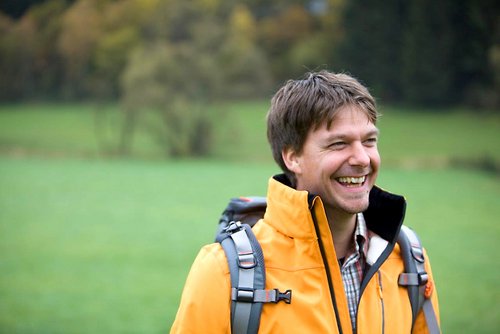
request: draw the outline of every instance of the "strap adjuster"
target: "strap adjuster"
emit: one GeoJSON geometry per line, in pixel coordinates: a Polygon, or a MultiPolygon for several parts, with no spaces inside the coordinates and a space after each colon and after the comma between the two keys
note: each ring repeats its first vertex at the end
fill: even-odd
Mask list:
{"type": "Polygon", "coordinates": [[[248,288],[249,287],[241,287],[237,288],[231,288],[231,300],[238,302],[253,303],[277,303],[283,301],[287,304],[291,304],[292,294],[292,290],[289,289],[284,292],[281,292],[277,289],[264,290],[248,288]]]}
{"type": "Polygon", "coordinates": [[[418,276],[418,284],[419,286],[423,286],[423,285],[427,284],[428,280],[429,280],[429,276],[428,276],[427,272],[422,272],[417,274],[418,276]]]}
{"type": "Polygon", "coordinates": [[[243,269],[251,269],[257,266],[257,262],[253,252],[244,253],[242,252],[243,253],[238,253],[239,267],[243,269]]]}
{"type": "Polygon", "coordinates": [[[412,243],[411,246],[411,252],[414,259],[420,263],[424,263],[425,261],[423,250],[420,246],[420,244],[416,244],[412,243]]]}
{"type": "Polygon", "coordinates": [[[400,273],[398,281],[399,285],[406,286],[422,286],[426,285],[429,280],[429,276],[427,272],[423,271],[424,272],[416,273],[400,273]]]}
{"type": "Polygon", "coordinates": [[[280,301],[284,301],[286,304],[290,304],[291,302],[292,294],[292,290],[288,289],[284,292],[281,292],[277,289],[273,289],[276,291],[277,297],[275,303],[277,303],[280,301]]]}
{"type": "Polygon", "coordinates": [[[242,227],[241,222],[237,221],[233,221],[229,223],[227,227],[224,228],[224,231],[227,233],[231,234],[237,231],[241,230],[242,227]]]}
{"type": "Polygon", "coordinates": [[[254,302],[254,289],[250,288],[247,288],[241,287],[237,289],[233,289],[232,294],[232,300],[234,300],[238,302],[245,302],[250,303],[254,302]]]}

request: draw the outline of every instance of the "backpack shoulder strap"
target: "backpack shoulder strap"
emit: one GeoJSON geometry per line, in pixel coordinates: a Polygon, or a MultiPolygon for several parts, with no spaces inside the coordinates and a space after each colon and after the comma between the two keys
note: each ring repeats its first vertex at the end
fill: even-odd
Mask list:
{"type": "Polygon", "coordinates": [[[425,269],[425,259],[423,249],[420,241],[416,233],[408,227],[403,225],[398,237],[398,244],[400,245],[401,253],[404,262],[405,272],[401,273],[398,280],[399,285],[407,287],[412,310],[412,327],[419,312],[423,308],[424,314],[430,334],[440,333],[440,330],[436,315],[431,300],[425,296],[425,289],[428,282],[428,275],[425,269]]]}
{"type": "Polygon", "coordinates": [[[291,289],[282,294],[278,289],[265,290],[265,269],[263,252],[254,234],[249,225],[244,224],[232,221],[217,234],[216,241],[220,242],[225,252],[229,267],[231,282],[231,326],[233,334],[257,333],[259,328],[260,320],[263,304],[270,302],[276,303],[282,300],[286,303],[291,303],[291,289]]]}

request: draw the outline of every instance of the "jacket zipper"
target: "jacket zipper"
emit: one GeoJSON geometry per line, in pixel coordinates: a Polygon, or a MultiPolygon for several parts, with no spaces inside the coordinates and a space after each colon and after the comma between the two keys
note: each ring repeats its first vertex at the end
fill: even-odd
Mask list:
{"type": "Polygon", "coordinates": [[[381,306],[382,325],[382,329],[381,333],[384,334],[385,332],[385,309],[383,295],[383,289],[382,280],[381,276],[380,271],[377,271],[379,286],[378,284],[379,295],[381,306]]]}
{"type": "MultiPolygon", "coordinates": [[[[382,253],[376,262],[376,263],[371,266],[367,264],[364,270],[364,275],[363,279],[361,283],[360,292],[360,296],[358,302],[358,310],[359,308],[359,304],[363,296],[365,288],[368,284],[368,282],[372,279],[374,275],[378,274],[379,278],[380,290],[381,288],[381,278],[379,269],[381,265],[387,258],[394,248],[394,244],[389,244],[386,248],[382,253]]],[[[356,332],[357,334],[358,322],[358,317],[356,317],[356,332]]],[[[382,300],[382,307],[384,306],[382,300]]],[[[383,321],[384,323],[384,318],[383,321]]]]}
{"type": "Polygon", "coordinates": [[[310,209],[315,229],[316,234],[318,237],[318,242],[323,262],[325,267],[330,294],[333,306],[338,329],[339,333],[342,334],[343,332],[337,305],[335,295],[333,284],[331,277],[331,274],[328,262],[326,259],[326,253],[320,233],[318,224],[315,213],[313,208],[310,209]]]}
{"type": "MultiPolygon", "coordinates": [[[[395,238],[392,242],[390,242],[374,264],[371,266],[367,264],[364,270],[364,276],[361,283],[360,291],[360,295],[358,303],[358,310],[359,308],[359,304],[363,295],[365,289],[368,283],[375,274],[378,273],[379,279],[380,293],[382,293],[382,284],[381,277],[379,269],[382,264],[388,257],[393,250],[396,242],[395,238]]],[[[385,325],[384,305],[382,297],[382,294],[380,294],[381,299],[382,313],[382,333],[384,333],[385,325]]],[[[399,226],[401,226],[403,222],[404,218],[404,210],[400,221],[399,226]]],[[[356,334],[357,332],[357,327],[358,317],[356,317],[356,334]]]]}

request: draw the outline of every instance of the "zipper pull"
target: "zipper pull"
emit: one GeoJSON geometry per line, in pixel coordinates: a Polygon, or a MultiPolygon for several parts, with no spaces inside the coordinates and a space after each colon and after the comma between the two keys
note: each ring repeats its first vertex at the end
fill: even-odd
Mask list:
{"type": "Polygon", "coordinates": [[[379,284],[378,287],[378,293],[381,300],[383,300],[383,293],[382,288],[379,284]]]}
{"type": "Polygon", "coordinates": [[[378,283],[377,288],[379,296],[380,299],[383,300],[383,293],[382,280],[380,272],[379,271],[377,272],[378,276],[378,283]]]}

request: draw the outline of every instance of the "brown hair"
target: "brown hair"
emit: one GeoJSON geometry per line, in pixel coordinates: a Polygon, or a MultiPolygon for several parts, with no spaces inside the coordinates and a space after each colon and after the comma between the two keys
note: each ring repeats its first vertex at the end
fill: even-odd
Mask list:
{"type": "Polygon", "coordinates": [[[284,86],[280,88],[271,100],[271,106],[267,116],[267,135],[275,161],[293,182],[294,178],[293,173],[286,167],[281,154],[286,147],[300,153],[310,130],[319,128],[326,121],[329,128],[338,110],[344,105],[352,105],[360,107],[365,112],[372,123],[376,124],[378,116],[374,99],[363,85],[354,78],[346,74],[336,74],[324,70],[319,72],[307,73],[303,80],[289,80],[284,86]]]}

